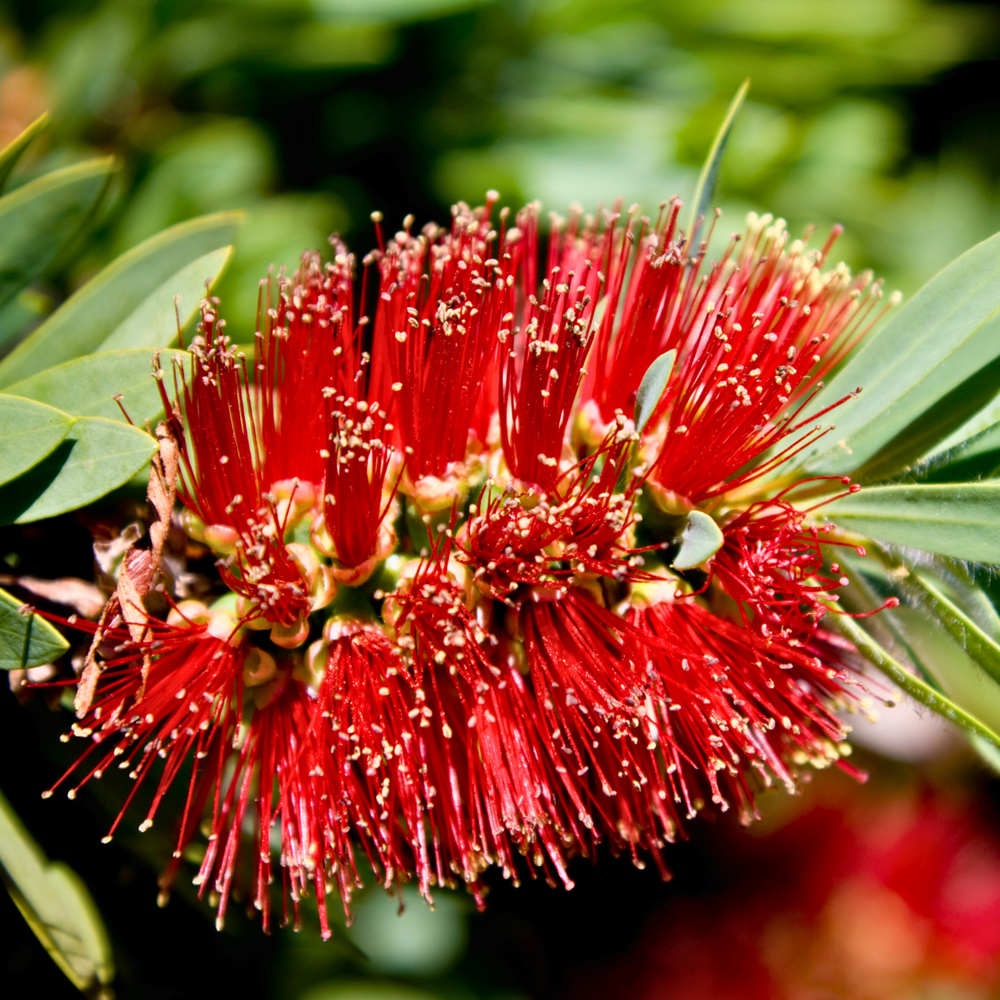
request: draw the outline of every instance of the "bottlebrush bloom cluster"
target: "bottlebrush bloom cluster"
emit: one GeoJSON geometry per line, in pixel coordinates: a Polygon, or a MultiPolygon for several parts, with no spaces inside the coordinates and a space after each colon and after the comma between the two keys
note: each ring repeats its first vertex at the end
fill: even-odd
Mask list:
{"type": "Polygon", "coordinates": [[[666,871],[665,848],[706,803],[753,817],[753,788],[777,780],[793,789],[802,767],[843,763],[845,728],[834,712],[852,697],[840,664],[829,661],[821,619],[842,582],[832,548],[789,469],[788,459],[828,428],[809,406],[820,380],[878,317],[879,285],[823,265],[832,243],[812,251],[769,217],[754,218],[714,264],[677,229],[680,202],[665,203],[655,223],[632,212],[554,218],[544,238],[535,204],[511,219],[492,194],[483,208],[455,207],[450,228],[405,226],[359,264],[336,238],[330,262],[308,252],[293,277],[263,282],[253,357],[233,346],[213,300],[204,301],[190,369],[156,373],[180,452],[179,498],[190,550],[215,553],[218,576],[215,599],[177,602],[167,621],[104,623],[95,648],[105,658],[95,697],[73,729],[93,745],[67,780],[78,786],[114,764],[127,769],[148,803],[143,828],[170,808],[177,846],[164,889],[205,822],[209,843],[195,881],[226,910],[234,885],[250,877],[254,901],[269,920],[269,885],[279,869],[287,899],[315,892],[326,935],[325,893],[336,885],[346,907],[365,864],[388,886],[412,876],[427,896],[435,885],[465,884],[481,903],[490,866],[516,881],[529,872],[570,887],[569,859],[608,847],[666,871]],[[638,428],[634,412],[647,369],[672,351],[670,377],[638,428]],[[690,533],[711,540],[691,561],[690,533]],[[241,831],[253,827],[256,849],[241,848],[241,831]]]}

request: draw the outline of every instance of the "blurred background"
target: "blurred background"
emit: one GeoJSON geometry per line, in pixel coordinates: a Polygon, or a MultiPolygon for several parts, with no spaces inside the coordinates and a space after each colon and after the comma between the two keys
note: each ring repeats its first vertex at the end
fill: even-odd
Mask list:
{"type": "MultiPolygon", "coordinates": [[[[479,201],[493,187],[512,208],[536,197],[552,210],[624,199],[651,210],[674,193],[688,198],[726,106],[745,76],[753,83],[730,142],[718,189],[724,232],[738,230],[748,209],[783,215],[793,231],[844,224],[837,252],[853,268],[870,267],[908,295],[957,254],[1000,228],[1000,11],[994,4],[881,0],[0,0],[0,147],[47,108],[55,121],[13,183],[97,153],[114,153],[123,165],[85,248],[17,303],[40,317],[113,257],[172,223],[222,208],[248,211],[234,257],[217,290],[237,341],[252,333],[258,280],[270,264],[294,266],[299,253],[338,231],[362,254],[373,242],[370,213],[380,209],[393,229],[406,214],[443,221],[453,200],[479,201]]],[[[237,912],[219,935],[209,908],[180,891],[164,910],[156,909],[155,867],[167,854],[154,841],[127,834],[102,847],[109,817],[93,784],[75,803],[37,798],[68,762],[56,737],[67,721],[38,697],[23,707],[0,690],[0,785],[46,850],[84,874],[109,925],[120,973],[116,988],[120,998],[255,997],[283,1000],[540,1000],[606,998],[912,998],[972,1000],[1000,995],[1000,834],[998,785],[961,739],[904,706],[862,736],[854,761],[873,776],[863,787],[841,774],[822,774],[799,799],[768,791],[760,799],[763,820],[747,835],[726,817],[697,823],[671,856],[676,879],[667,884],[623,859],[577,862],[570,894],[534,884],[515,889],[496,878],[485,915],[461,895],[440,894],[436,911],[407,896],[405,913],[379,891],[361,898],[354,927],[321,944],[306,911],[302,934],[283,929],[267,939],[237,912]]],[[[0,986],[5,996],[75,996],[4,894],[0,902],[0,986]]],[[[89,535],[80,529],[58,571],[90,577],[89,535]]],[[[50,567],[25,565],[20,572],[52,575],[50,567]]]]}

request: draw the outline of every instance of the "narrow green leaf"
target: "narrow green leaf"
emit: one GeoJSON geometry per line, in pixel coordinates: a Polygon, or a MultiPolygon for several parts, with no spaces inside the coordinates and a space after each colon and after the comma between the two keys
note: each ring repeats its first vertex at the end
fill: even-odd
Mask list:
{"type": "Polygon", "coordinates": [[[883,327],[870,337],[813,401],[816,411],[863,387],[860,397],[843,405],[835,413],[836,428],[800,455],[800,462],[811,471],[840,475],[861,467],[917,417],[998,354],[1000,343],[994,331],[983,329],[1000,311],[1000,233],[968,250],[923,287],[907,304],[894,311],[883,327]]]}
{"type": "Polygon", "coordinates": [[[97,353],[140,347],[146,348],[167,347],[177,342],[179,319],[182,330],[197,311],[200,302],[221,275],[232,253],[232,246],[226,246],[200,257],[180,270],[157,289],[98,346],[97,353]]]}
{"type": "Polygon", "coordinates": [[[63,442],[44,460],[24,475],[0,488],[0,524],[32,522],[82,507],[124,484],[148,462],[156,448],[156,442],[150,436],[126,424],[98,417],[84,417],[76,420],[63,442]]]}
{"type": "Polygon", "coordinates": [[[99,990],[100,985],[110,983],[115,973],[108,936],[100,915],[86,886],[77,874],[63,863],[50,861],[27,831],[6,799],[0,794],[0,864],[7,889],[32,930],[61,970],[77,989],[89,996],[108,995],[99,990]]]}
{"type": "Polygon", "coordinates": [[[824,623],[852,641],[861,655],[886,675],[901,689],[916,701],[969,732],[1000,746],[1000,736],[983,722],[956,704],[949,698],[909,671],[895,659],[851,618],[843,615],[832,614],[824,617],[824,623]]]}
{"type": "Polygon", "coordinates": [[[717,552],[723,545],[724,537],[719,527],[711,516],[694,509],[688,515],[686,521],[677,538],[680,543],[680,548],[672,563],[673,568],[680,570],[690,569],[701,564],[717,552]]]}
{"type": "MultiPolygon", "coordinates": [[[[163,410],[156,382],[152,374],[153,349],[140,347],[85,356],[39,373],[10,387],[10,393],[53,405],[57,401],[63,410],[75,417],[101,417],[120,421],[124,418],[114,396],[120,395],[122,407],[136,426],[142,427],[147,420],[153,421],[163,410]]],[[[173,358],[181,359],[190,372],[190,354],[175,350],[159,351],[161,368],[167,373],[168,385],[172,379],[173,358]]]]}
{"type": "MultiPolygon", "coordinates": [[[[1000,356],[981,367],[923,412],[856,471],[855,476],[861,481],[874,482],[887,479],[909,469],[964,425],[994,397],[1000,381],[1000,356]]],[[[1000,346],[999,326],[995,321],[980,333],[990,332],[998,350],[1000,346]]],[[[978,337],[965,347],[978,347],[978,337]]],[[[980,357],[975,363],[981,364],[984,359],[980,357]]]]}
{"type": "Polygon", "coordinates": [[[661,355],[653,361],[643,376],[636,395],[634,420],[636,431],[641,433],[653,414],[665,390],[676,359],[676,350],[670,350],[661,355]]]}
{"type": "Polygon", "coordinates": [[[902,605],[895,612],[906,639],[908,648],[924,672],[945,695],[994,731],[1000,733],[1000,686],[970,656],[958,641],[923,609],[902,605]]]}
{"type": "Polygon", "coordinates": [[[34,613],[22,614],[19,610],[23,603],[0,588],[0,670],[26,669],[52,662],[69,648],[69,644],[48,622],[34,613]]]}
{"type": "Polygon", "coordinates": [[[983,632],[995,641],[1000,642],[1000,615],[990,598],[983,588],[975,582],[973,575],[965,570],[958,562],[942,559],[935,559],[925,566],[922,562],[919,572],[935,581],[935,585],[965,614],[973,620],[983,632]]]}
{"type": "Polygon", "coordinates": [[[22,155],[35,138],[49,125],[50,119],[48,113],[44,113],[31,123],[16,137],[0,151],[0,190],[2,190],[8,178],[22,155]]]}
{"type": "Polygon", "coordinates": [[[692,212],[689,219],[688,231],[693,241],[698,220],[706,217],[713,197],[722,160],[736,117],[749,89],[750,79],[744,81],[731,102],[724,120],[716,136],[700,175],[692,202],[692,212]]]}
{"type": "Polygon", "coordinates": [[[6,483],[26,472],[50,454],[66,436],[73,423],[73,418],[63,411],[50,406],[14,395],[0,394],[0,427],[2,434],[0,441],[0,484],[6,483]]]}
{"type": "MultiPolygon", "coordinates": [[[[193,261],[233,243],[241,217],[240,213],[221,213],[191,220],[167,229],[120,256],[72,296],[0,363],[0,388],[13,384],[50,367],[94,351],[152,295],[193,261]]],[[[173,322],[173,306],[171,301],[170,317],[173,322]]]]}
{"type": "Polygon", "coordinates": [[[892,544],[916,548],[959,559],[988,563],[1000,563],[1000,479],[976,483],[884,486],[867,488],[834,501],[823,508],[824,514],[836,524],[862,535],[892,544]]]}
{"type": "Polygon", "coordinates": [[[968,654],[996,683],[1000,684],[1000,645],[984,631],[956,604],[948,599],[937,584],[927,575],[915,570],[907,580],[920,594],[934,615],[936,620],[968,654]]]}
{"type": "MultiPolygon", "coordinates": [[[[967,447],[987,430],[1000,426],[1000,391],[997,391],[999,383],[995,383],[991,398],[973,415],[967,419],[964,423],[941,440],[923,457],[930,460],[950,450],[967,447]]],[[[983,447],[983,451],[992,449],[983,447]]]]}
{"type": "Polygon", "coordinates": [[[953,483],[988,480],[998,476],[997,467],[1000,463],[1000,421],[971,438],[922,458],[919,474],[920,481],[935,483],[953,483]]]}
{"type": "Polygon", "coordinates": [[[105,191],[116,164],[112,158],[89,161],[47,174],[26,184],[0,199],[0,306],[9,301],[23,288],[40,277],[87,223],[105,191]]]}

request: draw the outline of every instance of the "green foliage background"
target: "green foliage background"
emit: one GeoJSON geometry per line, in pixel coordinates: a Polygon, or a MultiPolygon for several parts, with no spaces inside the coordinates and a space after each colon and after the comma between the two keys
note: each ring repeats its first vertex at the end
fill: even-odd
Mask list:
{"type": "Polygon", "coordinates": [[[726,223],[739,229],[746,208],[766,208],[786,217],[793,227],[846,225],[840,252],[852,266],[870,266],[908,294],[961,251],[1000,228],[996,186],[998,105],[991,87],[998,47],[998,19],[991,5],[889,0],[628,0],[612,4],[580,0],[200,0],[113,0],[104,3],[24,0],[0,7],[0,109],[5,125],[49,105],[56,125],[36,172],[102,151],[119,154],[125,168],[100,225],[101,241],[63,278],[62,291],[113,256],[173,223],[205,212],[238,207],[252,210],[222,292],[235,319],[252,321],[256,281],[270,263],[293,264],[301,247],[319,245],[332,229],[342,230],[361,253],[373,242],[367,214],[380,208],[392,225],[408,213],[440,217],[454,199],[479,200],[493,186],[513,205],[538,197],[552,210],[628,198],[653,209],[665,196],[688,193],[726,103],[744,77],[753,79],[750,97],[737,124],[720,182],[726,223]]]}

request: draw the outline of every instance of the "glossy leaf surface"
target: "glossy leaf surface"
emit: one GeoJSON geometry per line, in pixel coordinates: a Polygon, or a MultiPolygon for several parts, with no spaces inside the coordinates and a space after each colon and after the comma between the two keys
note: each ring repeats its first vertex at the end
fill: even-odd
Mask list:
{"type": "MultiPolygon", "coordinates": [[[[863,481],[873,482],[889,478],[913,467],[925,456],[935,451],[990,403],[1000,382],[1000,358],[994,358],[971,374],[918,416],[857,471],[856,475],[863,481]]],[[[1000,323],[993,321],[976,336],[965,348],[987,347],[979,343],[985,333],[993,340],[992,351],[1000,351],[1000,323]]],[[[983,351],[974,362],[971,351],[962,349],[967,368],[972,363],[981,364],[983,351]]],[[[864,448],[863,436],[859,445],[864,448]]]]}
{"type": "Polygon", "coordinates": [[[73,423],[73,418],[61,410],[19,396],[0,394],[0,484],[6,483],[30,469],[52,452],[66,436],[73,423]]]}
{"type": "Polygon", "coordinates": [[[892,544],[916,548],[959,559],[1000,564],[1000,480],[987,482],[940,485],[904,485],[866,488],[838,499],[823,508],[824,514],[835,523],[859,534],[892,544]]]}
{"type": "Polygon", "coordinates": [[[895,309],[883,327],[868,338],[814,400],[811,410],[823,409],[862,386],[861,396],[841,406],[834,414],[836,429],[801,454],[800,462],[811,471],[838,474],[861,467],[928,408],[997,354],[996,337],[973,339],[1000,312],[1000,233],[977,245],[950,264],[899,309],[895,309]]]}
{"type": "MultiPolygon", "coordinates": [[[[95,351],[153,295],[162,291],[162,286],[194,261],[233,243],[240,218],[239,213],[221,213],[181,223],[153,237],[119,257],[72,296],[0,363],[0,387],[5,387],[58,364],[95,351]]],[[[169,307],[169,323],[176,330],[172,300],[169,307]]]]}
{"type": "Polygon", "coordinates": [[[22,914],[51,957],[76,988],[89,995],[101,984],[109,983],[115,976],[108,936],[99,913],[86,886],[77,874],[63,863],[50,861],[24,827],[6,799],[0,794],[0,860],[8,890],[22,914]]]}
{"type": "Polygon", "coordinates": [[[104,352],[135,348],[167,347],[177,342],[178,326],[183,329],[195,314],[202,299],[221,274],[232,253],[232,246],[226,246],[201,256],[173,275],[156,290],[99,345],[97,352],[104,352]]]}
{"type": "Polygon", "coordinates": [[[908,670],[894,658],[852,618],[840,615],[830,615],[830,626],[851,640],[862,655],[912,698],[965,730],[1000,746],[1000,736],[985,723],[908,670]]]}
{"type": "Polygon", "coordinates": [[[24,669],[50,663],[68,649],[69,645],[54,627],[35,613],[23,614],[18,610],[24,603],[0,588],[0,670],[24,669]]]}
{"type": "MultiPolygon", "coordinates": [[[[125,418],[114,397],[120,394],[122,407],[136,426],[142,427],[146,420],[154,420],[162,411],[162,404],[152,370],[153,349],[135,348],[85,356],[44,371],[12,386],[9,392],[52,405],[58,401],[61,408],[76,417],[100,417],[121,421],[125,418]]],[[[161,368],[167,372],[168,386],[172,378],[173,359],[190,359],[188,353],[174,350],[164,350],[159,353],[161,368]]]]}
{"type": "Polygon", "coordinates": [[[88,221],[102,196],[115,169],[115,161],[109,158],[89,161],[47,174],[0,198],[0,305],[7,303],[22,289],[43,274],[88,221]]]}
{"type": "Polygon", "coordinates": [[[634,421],[636,430],[641,433],[653,414],[665,390],[676,359],[676,350],[669,350],[655,359],[644,374],[636,394],[634,421]]]}
{"type": "Polygon", "coordinates": [[[698,510],[693,510],[688,515],[685,523],[678,536],[680,547],[672,563],[673,568],[680,570],[690,569],[703,563],[718,551],[724,543],[723,533],[712,517],[698,510]]]}
{"type": "Polygon", "coordinates": [[[45,315],[51,308],[51,299],[31,288],[23,290],[4,306],[0,307],[0,349],[21,336],[28,326],[45,315]]]}
{"type": "Polygon", "coordinates": [[[746,79],[743,83],[731,102],[724,120],[716,136],[700,175],[692,203],[692,210],[689,221],[688,230],[689,234],[694,234],[699,219],[704,219],[709,211],[714,193],[722,161],[734,123],[750,86],[750,80],[746,79]]]}
{"type": "Polygon", "coordinates": [[[24,475],[0,488],[0,523],[27,523],[82,507],[124,484],[144,466],[156,449],[156,443],[149,435],[126,424],[97,417],[77,418],[64,440],[49,456],[24,475]]]}
{"type": "Polygon", "coordinates": [[[921,594],[934,617],[980,668],[986,672],[996,684],[1000,684],[1000,645],[955,603],[946,596],[938,583],[926,574],[916,571],[909,578],[910,582],[921,594]]]}
{"type": "Polygon", "coordinates": [[[921,608],[902,606],[894,611],[911,654],[923,671],[945,695],[995,732],[1000,733],[1000,686],[989,676],[955,637],[934,617],[921,608]]]}

